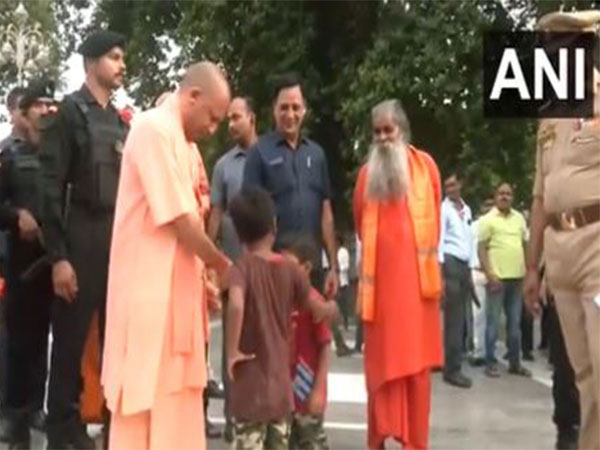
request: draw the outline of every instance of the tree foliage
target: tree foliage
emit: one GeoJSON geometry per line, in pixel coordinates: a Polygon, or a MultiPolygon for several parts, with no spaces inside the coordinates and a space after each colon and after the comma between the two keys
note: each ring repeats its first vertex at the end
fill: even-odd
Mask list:
{"type": "MultiPolygon", "coordinates": [[[[140,104],[148,105],[160,92],[173,87],[183,68],[192,61],[209,58],[222,64],[236,93],[252,96],[258,106],[260,131],[271,127],[271,81],[275,75],[294,70],[303,76],[309,108],[306,131],[327,150],[336,197],[336,216],[347,226],[350,222],[350,196],[357,170],[368,150],[370,109],[378,102],[393,96],[403,101],[411,122],[414,144],[433,154],[443,174],[460,167],[465,176],[465,196],[475,205],[489,195],[500,180],[507,180],[514,184],[520,201],[528,204],[533,172],[535,122],[523,120],[488,120],[483,116],[482,93],[482,36],[486,30],[531,28],[535,18],[552,10],[597,7],[596,0],[480,0],[474,1],[428,0],[272,2],[255,0],[239,1],[105,1],[99,3],[93,26],[107,25],[129,36],[128,65],[131,93],[140,104]]],[[[208,146],[207,159],[212,162],[229,144],[222,129],[208,146]]]]}

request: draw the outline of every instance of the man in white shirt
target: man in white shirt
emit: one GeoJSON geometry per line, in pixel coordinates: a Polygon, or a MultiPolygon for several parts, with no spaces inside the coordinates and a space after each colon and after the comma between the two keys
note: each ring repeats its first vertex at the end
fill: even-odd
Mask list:
{"type": "Polygon", "coordinates": [[[444,317],[444,350],[445,356],[444,381],[452,385],[463,388],[470,388],[473,382],[462,373],[461,367],[465,340],[465,326],[467,319],[467,308],[472,296],[471,275],[469,265],[471,261],[472,249],[472,242],[471,225],[472,217],[470,207],[461,199],[461,181],[457,173],[453,172],[447,176],[444,182],[446,197],[442,203],[441,212],[441,227],[439,251],[439,260],[443,267],[444,285],[444,299],[443,303],[444,317]]]}
{"type": "Polygon", "coordinates": [[[472,312],[474,347],[471,360],[471,365],[476,366],[481,366],[485,364],[485,337],[486,319],[485,315],[486,293],[486,285],[487,281],[480,264],[477,252],[480,219],[489,212],[494,205],[494,200],[490,198],[481,205],[478,219],[471,223],[472,243],[471,273],[476,296],[479,301],[479,306],[472,308],[472,312]]]}

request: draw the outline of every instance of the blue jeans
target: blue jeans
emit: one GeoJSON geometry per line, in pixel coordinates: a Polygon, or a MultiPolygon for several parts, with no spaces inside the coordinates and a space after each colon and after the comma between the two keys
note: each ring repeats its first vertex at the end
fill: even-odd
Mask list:
{"type": "Polygon", "coordinates": [[[520,366],[520,349],[521,333],[520,326],[521,320],[523,299],[522,294],[522,279],[501,280],[501,288],[497,290],[493,291],[486,287],[486,362],[488,366],[497,363],[495,352],[500,316],[503,306],[506,317],[506,336],[508,352],[508,356],[510,367],[514,368],[520,366]]]}

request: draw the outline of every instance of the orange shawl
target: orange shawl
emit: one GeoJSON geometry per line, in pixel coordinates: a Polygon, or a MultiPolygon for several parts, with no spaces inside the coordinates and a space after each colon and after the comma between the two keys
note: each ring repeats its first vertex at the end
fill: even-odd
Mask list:
{"type": "MultiPolygon", "coordinates": [[[[425,154],[410,145],[408,155],[411,178],[411,183],[408,195],[408,205],[412,221],[415,238],[419,272],[421,295],[424,299],[440,299],[442,287],[440,268],[437,257],[437,251],[439,235],[439,225],[436,218],[436,204],[433,184],[425,154]]],[[[362,259],[358,303],[358,313],[364,321],[373,321],[375,317],[375,282],[377,247],[377,235],[379,215],[379,202],[367,197],[365,192],[365,204],[361,223],[362,233],[362,259]]]]}

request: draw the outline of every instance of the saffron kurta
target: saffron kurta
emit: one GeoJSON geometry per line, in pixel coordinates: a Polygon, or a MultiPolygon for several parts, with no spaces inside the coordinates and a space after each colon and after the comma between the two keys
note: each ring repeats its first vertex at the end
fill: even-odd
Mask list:
{"type": "MultiPolygon", "coordinates": [[[[180,244],[171,225],[176,218],[189,213],[204,216],[208,208],[208,186],[201,157],[195,144],[187,142],[183,132],[177,94],[172,94],[161,106],[136,116],[124,148],[112,243],[109,273],[105,343],[102,378],[108,409],[125,417],[149,410],[162,420],[178,421],[177,415],[156,412],[157,405],[165,404],[165,397],[172,396],[171,401],[187,391],[199,399],[206,382],[205,347],[206,320],[205,297],[205,269],[202,261],[180,244]]],[[[191,427],[202,427],[202,401],[195,417],[186,417],[186,423],[191,427]]],[[[196,443],[204,447],[204,441],[196,443]]]]}
{"type": "MultiPolygon", "coordinates": [[[[367,388],[369,396],[369,448],[378,448],[386,437],[393,437],[404,442],[407,447],[427,446],[427,437],[429,406],[429,369],[442,364],[442,350],[439,302],[435,300],[426,300],[421,297],[415,237],[407,200],[403,198],[398,200],[380,203],[377,237],[375,280],[375,295],[376,303],[375,316],[373,322],[364,322],[365,344],[365,368],[367,388]]],[[[354,212],[356,229],[361,230],[368,167],[364,166],[359,173],[354,196],[354,212]]],[[[432,159],[427,156],[427,163],[432,181],[436,205],[440,204],[441,193],[439,172],[432,159]]],[[[430,213],[436,215],[439,223],[439,207],[430,213]]]]}

